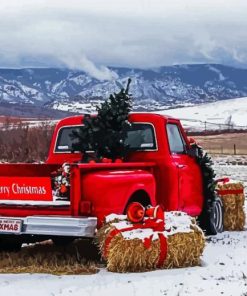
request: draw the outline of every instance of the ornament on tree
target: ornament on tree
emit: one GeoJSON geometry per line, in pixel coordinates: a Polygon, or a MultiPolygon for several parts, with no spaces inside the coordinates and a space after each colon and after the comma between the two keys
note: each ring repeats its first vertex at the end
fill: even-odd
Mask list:
{"type": "Polygon", "coordinates": [[[129,86],[132,79],[128,79],[127,85],[125,89],[124,88],[118,93],[111,94],[108,100],[102,103],[97,109],[97,116],[86,114],[82,120],[83,125],[79,131],[73,131],[71,135],[71,139],[77,139],[77,143],[72,145],[73,150],[80,151],[82,152],[82,162],[88,163],[93,160],[97,162],[106,162],[106,158],[113,161],[124,158],[128,150],[128,145],[125,144],[125,140],[127,136],[127,129],[132,125],[128,120],[128,116],[131,109],[131,96],[129,93],[129,86]],[[93,150],[93,155],[89,152],[93,150]]]}

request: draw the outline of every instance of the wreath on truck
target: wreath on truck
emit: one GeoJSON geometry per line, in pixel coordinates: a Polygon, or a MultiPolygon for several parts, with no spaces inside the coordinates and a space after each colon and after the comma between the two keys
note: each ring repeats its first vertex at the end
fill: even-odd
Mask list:
{"type": "Polygon", "coordinates": [[[191,146],[191,149],[195,151],[194,156],[197,162],[200,167],[202,175],[204,203],[202,212],[198,218],[199,224],[201,228],[205,230],[207,235],[213,235],[223,231],[223,205],[221,200],[216,194],[216,190],[217,180],[215,179],[216,175],[213,166],[213,162],[210,156],[203,150],[201,146],[197,145],[195,141],[191,146]]]}

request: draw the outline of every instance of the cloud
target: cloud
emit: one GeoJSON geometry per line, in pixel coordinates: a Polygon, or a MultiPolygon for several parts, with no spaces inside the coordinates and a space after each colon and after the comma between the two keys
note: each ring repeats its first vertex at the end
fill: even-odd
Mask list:
{"type": "Polygon", "coordinates": [[[75,55],[71,56],[68,56],[58,57],[67,67],[71,69],[82,70],[93,77],[99,80],[114,80],[118,78],[118,74],[105,66],[102,66],[102,65],[98,67],[84,55],[83,54],[75,58],[75,55]]]}
{"type": "Polygon", "coordinates": [[[245,16],[247,9],[247,2],[240,0],[217,1],[209,0],[170,0],[120,0],[116,1],[110,0],[101,1],[77,0],[34,0],[2,0],[0,14],[0,67],[61,66],[66,66],[76,69],[81,69],[100,80],[117,78],[116,74],[105,66],[122,66],[144,68],[156,67],[164,65],[211,62],[247,66],[247,41],[246,34],[247,20],[245,16]]]}

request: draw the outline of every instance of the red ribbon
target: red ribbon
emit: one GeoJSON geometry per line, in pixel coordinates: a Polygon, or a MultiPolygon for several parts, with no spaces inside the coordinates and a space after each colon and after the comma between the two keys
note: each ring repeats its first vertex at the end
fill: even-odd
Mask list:
{"type": "Polygon", "coordinates": [[[164,233],[159,233],[158,236],[159,234],[160,246],[160,252],[159,259],[157,265],[158,268],[162,267],[163,264],[166,258],[167,254],[167,241],[164,235],[162,234],[164,233]]]}
{"type": "Polygon", "coordinates": [[[222,182],[224,184],[230,181],[231,180],[227,177],[225,177],[223,178],[217,179],[216,181],[217,183],[222,182]]]}
{"type": "MultiPolygon", "coordinates": [[[[145,222],[142,223],[138,223],[128,227],[120,229],[115,228],[110,231],[107,236],[105,241],[103,254],[104,258],[107,258],[109,250],[109,247],[112,240],[116,235],[120,233],[137,229],[145,229],[150,228],[154,231],[158,231],[160,232],[165,230],[165,225],[164,220],[150,218],[143,221],[145,222]]],[[[160,244],[160,252],[159,259],[157,265],[157,267],[161,267],[163,264],[166,258],[167,254],[167,242],[165,237],[161,232],[157,235],[159,236],[160,244]]],[[[146,249],[150,248],[153,235],[149,236],[151,237],[145,238],[143,243],[146,249]]]]}
{"type": "Polygon", "coordinates": [[[217,193],[222,196],[226,195],[235,194],[233,195],[242,194],[244,193],[244,190],[242,189],[228,189],[224,190],[216,190],[217,193]]]}

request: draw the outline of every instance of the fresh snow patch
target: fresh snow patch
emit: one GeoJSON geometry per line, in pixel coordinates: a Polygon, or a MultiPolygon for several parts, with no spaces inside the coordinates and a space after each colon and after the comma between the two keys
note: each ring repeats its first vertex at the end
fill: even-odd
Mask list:
{"type": "Polygon", "coordinates": [[[246,117],[247,111],[247,97],[234,99],[223,100],[212,103],[201,104],[195,106],[159,111],[158,113],[171,116],[180,119],[185,128],[191,128],[201,130],[205,129],[205,121],[206,123],[206,129],[225,129],[232,126],[235,128],[247,128],[247,121],[246,117]]]}

